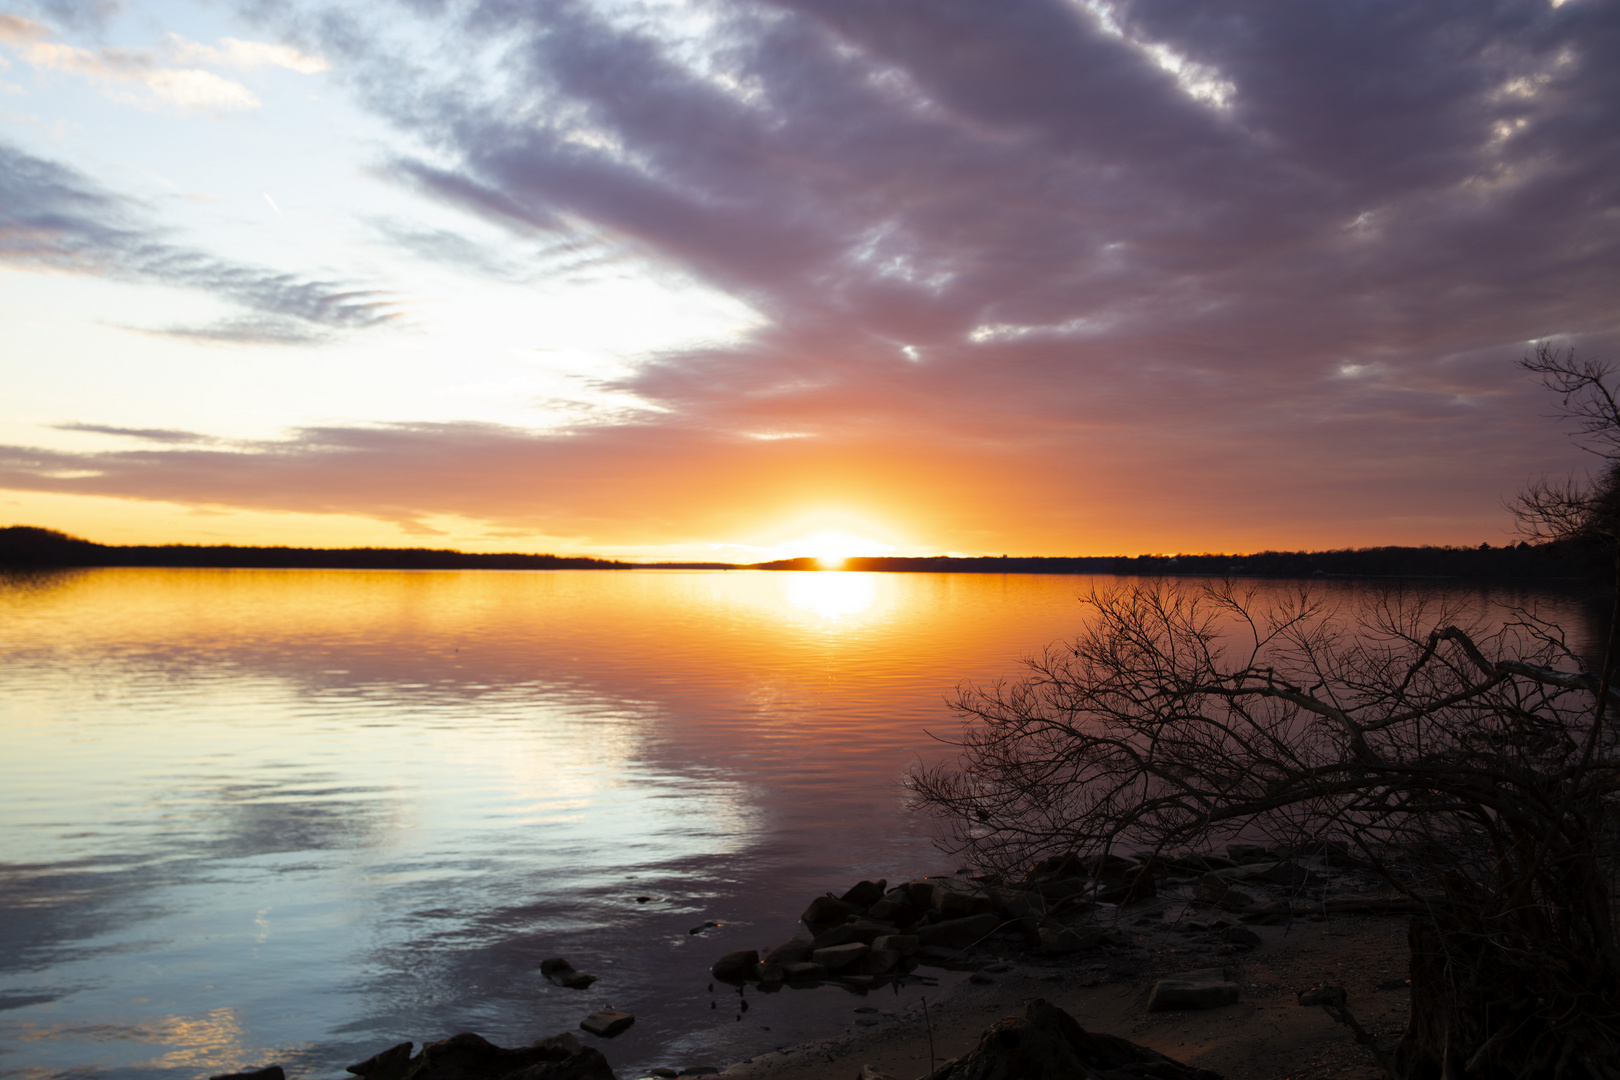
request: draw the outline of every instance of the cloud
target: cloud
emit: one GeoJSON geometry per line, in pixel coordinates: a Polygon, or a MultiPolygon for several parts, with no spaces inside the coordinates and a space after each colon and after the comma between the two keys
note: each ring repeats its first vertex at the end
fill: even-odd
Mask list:
{"type": "MultiPolygon", "coordinates": [[[[74,458],[51,468],[104,470],[81,487],[182,496],[189,476],[199,499],[284,499],[405,517],[445,509],[512,523],[552,514],[577,522],[683,519],[696,536],[725,513],[674,501],[682,477],[703,476],[742,506],[781,490],[871,492],[870,474],[975,509],[924,511],[972,536],[1018,521],[1044,536],[1097,535],[1147,522],[1174,535],[1257,535],[1286,521],[1296,536],[1430,539],[1499,518],[1498,497],[1556,457],[1559,437],[1511,364],[1530,340],[1558,336],[1600,351],[1620,344],[1612,284],[1620,275],[1620,9],[1534,0],[1324,7],[1138,0],[1117,3],[819,0],[658,5],[472,0],[462,5],[305,3],[281,25],[305,55],[329,57],[363,102],[423,153],[398,151],[386,168],[428,198],[475,214],[524,243],[599,236],[645,264],[670,266],[744,300],[766,323],[746,339],[652,357],[613,386],[649,404],[633,421],[539,438],[474,428],[343,428],[224,456],[74,458]],[[478,479],[458,486],[439,462],[478,479]]],[[[393,241],[442,262],[508,274],[507,253],[418,227],[388,228],[393,241]]]]}
{"type": "Polygon", "coordinates": [[[161,46],[150,48],[107,47],[92,49],[46,40],[48,27],[17,15],[0,16],[0,40],[19,48],[22,58],[36,69],[57,70],[104,84],[119,98],[139,104],[159,103],[189,110],[212,112],[253,110],[261,106],[259,98],[243,84],[204,68],[249,69],[271,66],[306,74],[328,71],[328,61],[286,45],[226,38],[212,47],[171,32],[161,46]],[[130,88],[144,89],[149,96],[131,95],[130,88]]]}
{"type": "Polygon", "coordinates": [[[174,429],[130,428],[82,423],[66,423],[54,425],[56,430],[85,433],[110,435],[166,444],[196,444],[216,441],[212,437],[198,433],[174,429]]]}
{"type": "Polygon", "coordinates": [[[256,313],[253,318],[201,329],[174,328],[161,332],[224,340],[311,343],[333,332],[377,327],[398,318],[398,306],[383,293],[341,282],[320,280],[227,260],[173,241],[142,217],[138,205],[109,193],[79,172],[0,142],[0,263],[21,269],[84,273],[137,283],[201,291],[256,313]]]}

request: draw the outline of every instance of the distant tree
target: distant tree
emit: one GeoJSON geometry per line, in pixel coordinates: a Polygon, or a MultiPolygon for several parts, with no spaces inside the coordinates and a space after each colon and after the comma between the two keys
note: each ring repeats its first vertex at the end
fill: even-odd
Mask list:
{"type": "MultiPolygon", "coordinates": [[[[1613,631],[1596,670],[1566,640],[1561,628],[1527,613],[1491,628],[1426,596],[1390,591],[1364,608],[1344,614],[1301,585],[1278,602],[1260,586],[1157,582],[1090,595],[1091,620],[1077,640],[1049,649],[1019,681],[964,689],[953,704],[964,720],[958,759],[911,777],[919,805],[946,821],[946,844],[980,867],[1012,874],[1057,853],[1176,852],[1244,835],[1308,851],[1327,842],[1376,874],[1411,908],[1411,1023],[1397,1046],[1379,1056],[1387,1075],[1405,1080],[1529,1077],[1620,1078],[1620,967],[1605,860],[1620,790],[1620,747],[1613,722],[1613,631]]],[[[1565,539],[1605,534],[1613,468],[1590,483],[1531,488],[1519,506],[1535,535],[1565,539]]],[[[1567,413],[1592,422],[1585,432],[1620,458],[1620,422],[1604,369],[1544,351],[1526,364],[1564,394],[1567,413]]]]}

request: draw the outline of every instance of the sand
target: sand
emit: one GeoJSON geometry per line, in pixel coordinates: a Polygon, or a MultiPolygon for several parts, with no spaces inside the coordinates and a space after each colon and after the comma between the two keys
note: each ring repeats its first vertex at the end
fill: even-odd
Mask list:
{"type": "Polygon", "coordinates": [[[928,1073],[930,1027],[936,1062],[961,1055],[999,1018],[1021,1014],[1029,1001],[1040,997],[1070,1012],[1085,1028],[1123,1036],[1181,1061],[1219,1072],[1230,1080],[1339,1077],[1349,1080],[1375,1080],[1380,1074],[1370,1053],[1319,1008],[1298,1006],[1296,993],[1327,981],[1346,987],[1350,1012],[1388,1051],[1406,1025],[1408,1005],[1406,923],[1401,917],[1342,917],[1319,922],[1299,921],[1288,927],[1257,927],[1264,943],[1250,951],[1197,942],[1171,929],[1146,928],[1137,933],[1133,947],[1052,960],[1009,961],[1010,970],[981,972],[983,983],[965,982],[944,1001],[930,1002],[926,1024],[920,1008],[903,1014],[885,1013],[878,998],[852,1006],[850,1028],[828,1039],[758,1056],[725,1069],[726,1080],[854,1080],[866,1064],[902,1080],[928,1073]],[[1238,1004],[1202,1011],[1149,1014],[1146,1007],[1153,984],[1161,974],[1223,966],[1243,990],[1238,1004]]]}

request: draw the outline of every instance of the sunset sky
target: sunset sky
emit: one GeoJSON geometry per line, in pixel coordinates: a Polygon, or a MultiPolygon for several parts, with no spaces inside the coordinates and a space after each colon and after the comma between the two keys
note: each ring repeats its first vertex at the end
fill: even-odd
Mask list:
{"type": "Polygon", "coordinates": [[[1620,362],[1620,6],[1610,0],[1296,3],[1054,0],[498,0],[362,2],[0,0],[0,524],[38,524],[109,543],[375,544],[748,561],[805,553],[1124,554],[1510,541],[1503,500],[1532,477],[1585,466],[1547,396],[1515,364],[1541,340],[1620,362]]]}

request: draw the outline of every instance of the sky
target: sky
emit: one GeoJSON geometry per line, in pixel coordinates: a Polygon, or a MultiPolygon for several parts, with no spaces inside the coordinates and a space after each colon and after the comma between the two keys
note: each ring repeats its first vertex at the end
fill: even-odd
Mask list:
{"type": "Polygon", "coordinates": [[[1620,5],[1611,0],[1255,3],[1250,0],[443,0],[0,0],[0,524],[42,525],[107,543],[394,545],[746,562],[802,554],[1125,554],[1512,542],[1507,500],[1530,479],[1588,467],[1548,395],[1517,364],[1540,344],[1620,363],[1620,5]]]}

